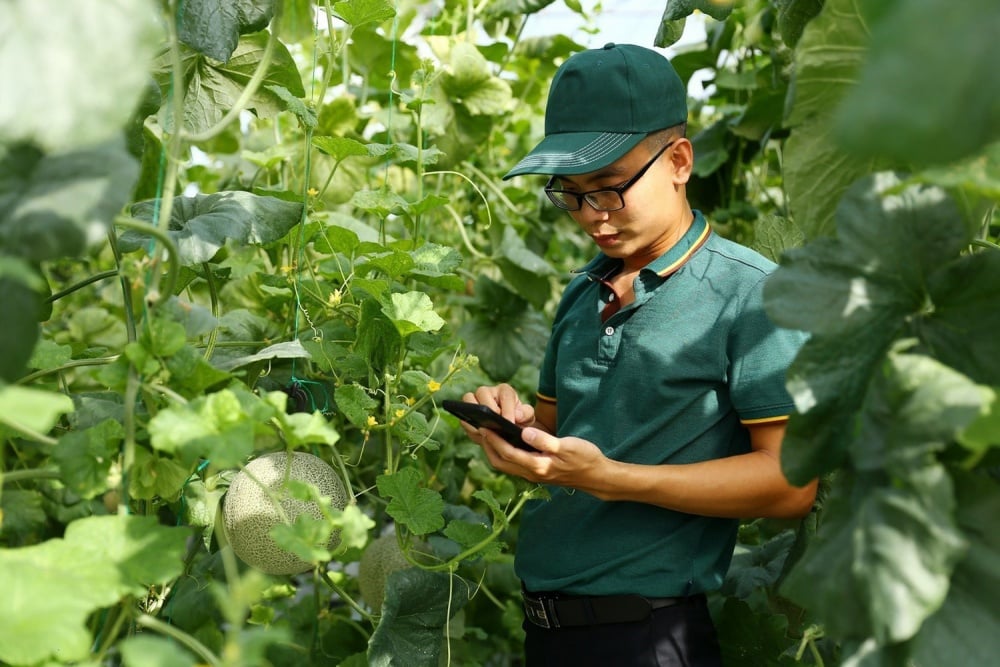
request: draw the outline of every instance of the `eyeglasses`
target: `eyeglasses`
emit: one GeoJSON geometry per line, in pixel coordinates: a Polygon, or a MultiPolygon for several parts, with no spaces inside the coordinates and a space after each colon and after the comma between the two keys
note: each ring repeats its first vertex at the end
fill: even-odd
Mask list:
{"type": "Polygon", "coordinates": [[[674,144],[676,139],[665,144],[633,177],[620,186],[592,190],[581,193],[552,187],[558,177],[552,175],[545,187],[544,192],[552,203],[563,210],[572,211],[577,211],[581,209],[585,200],[596,211],[607,212],[621,210],[625,205],[623,193],[635,184],[651,167],[664,152],[674,144]]]}

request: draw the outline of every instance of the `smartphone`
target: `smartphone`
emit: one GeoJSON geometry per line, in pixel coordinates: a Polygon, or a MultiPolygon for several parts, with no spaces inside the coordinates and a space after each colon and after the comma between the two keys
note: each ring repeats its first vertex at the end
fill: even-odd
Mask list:
{"type": "Polygon", "coordinates": [[[478,428],[486,428],[494,431],[515,447],[529,451],[539,451],[523,441],[521,435],[523,428],[508,420],[493,410],[485,406],[462,401],[446,400],[441,403],[443,408],[460,419],[478,428]]]}

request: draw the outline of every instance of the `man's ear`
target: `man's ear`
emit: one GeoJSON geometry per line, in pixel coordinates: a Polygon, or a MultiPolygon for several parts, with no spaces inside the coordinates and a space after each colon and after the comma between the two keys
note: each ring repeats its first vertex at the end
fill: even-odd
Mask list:
{"type": "Polygon", "coordinates": [[[675,185],[685,185],[690,179],[693,170],[694,160],[693,146],[689,139],[683,137],[676,139],[674,148],[669,150],[669,158],[673,167],[673,181],[675,185]]]}

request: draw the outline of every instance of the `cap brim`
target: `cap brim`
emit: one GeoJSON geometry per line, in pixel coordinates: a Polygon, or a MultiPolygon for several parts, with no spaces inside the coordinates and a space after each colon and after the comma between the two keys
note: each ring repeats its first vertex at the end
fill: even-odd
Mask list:
{"type": "Polygon", "coordinates": [[[598,170],[616,161],[637,145],[647,134],[643,133],[579,132],[554,134],[547,136],[523,159],[502,178],[505,180],[520,174],[575,175],[587,173],[598,170]]]}

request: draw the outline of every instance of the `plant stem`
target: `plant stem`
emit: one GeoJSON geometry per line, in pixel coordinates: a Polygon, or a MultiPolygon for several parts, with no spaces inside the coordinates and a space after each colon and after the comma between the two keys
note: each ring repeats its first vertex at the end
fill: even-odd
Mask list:
{"type": "Polygon", "coordinates": [[[118,275],[118,269],[112,269],[91,276],[75,284],[48,297],[44,303],[52,303],[86,286],[118,275]]]}
{"type": "Polygon", "coordinates": [[[74,360],[53,368],[39,370],[35,372],[18,379],[15,384],[27,384],[39,378],[52,374],[59,373],[63,371],[78,367],[106,365],[112,363],[118,359],[121,355],[114,355],[112,356],[87,359],[74,360]]]}
{"type": "Polygon", "coordinates": [[[137,625],[156,631],[177,641],[205,660],[208,665],[217,666],[222,664],[220,659],[209,649],[194,637],[176,627],[163,622],[147,614],[141,614],[136,620],[137,625]]]}
{"type": "Polygon", "coordinates": [[[363,617],[374,623],[374,617],[367,611],[363,608],[349,595],[338,585],[330,578],[328,573],[324,570],[319,570],[319,574],[321,578],[342,600],[363,617]]]}
{"type": "Polygon", "coordinates": [[[4,485],[31,479],[58,479],[62,475],[58,469],[37,468],[39,469],[25,469],[8,472],[0,472],[0,483],[4,485]]]}

